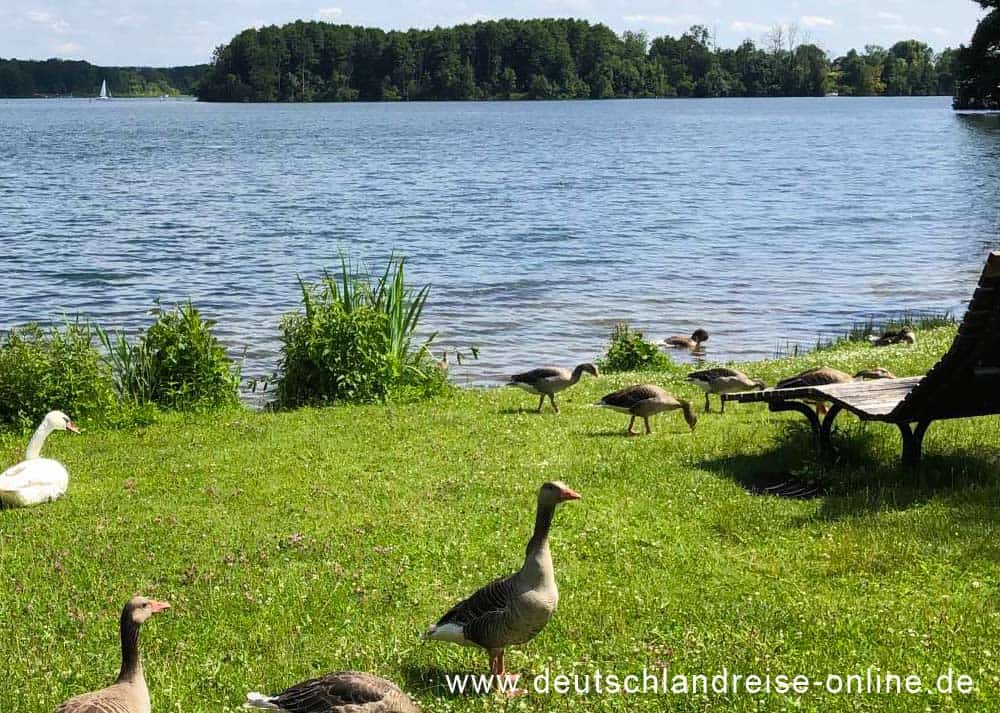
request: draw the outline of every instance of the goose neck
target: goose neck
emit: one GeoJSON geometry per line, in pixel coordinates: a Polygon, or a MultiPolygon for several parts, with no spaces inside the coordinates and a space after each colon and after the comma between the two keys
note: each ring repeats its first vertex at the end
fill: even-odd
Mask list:
{"type": "Polygon", "coordinates": [[[526,549],[525,561],[522,570],[524,577],[534,585],[542,585],[554,579],[552,561],[548,536],[551,526],[555,509],[554,505],[539,504],[536,516],[535,529],[526,549]]]}
{"type": "Polygon", "coordinates": [[[143,674],[139,651],[139,639],[140,625],[131,620],[131,612],[123,612],[120,627],[122,655],[122,663],[117,682],[131,682],[142,678],[143,674]]]}
{"type": "Polygon", "coordinates": [[[534,530],[531,538],[528,543],[526,550],[526,555],[529,559],[534,555],[543,551],[548,552],[548,537],[554,515],[555,505],[540,504],[537,509],[534,530]]]}

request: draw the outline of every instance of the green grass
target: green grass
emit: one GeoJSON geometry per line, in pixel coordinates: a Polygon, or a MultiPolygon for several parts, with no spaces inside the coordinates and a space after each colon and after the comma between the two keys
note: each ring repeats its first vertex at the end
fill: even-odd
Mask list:
{"type": "MultiPolygon", "coordinates": [[[[5,713],[49,712],[64,698],[110,682],[118,668],[117,614],[126,597],[137,591],[173,602],[174,609],[155,618],[143,631],[143,652],[155,712],[203,713],[238,710],[248,689],[271,691],[322,671],[354,667],[389,676],[415,695],[426,711],[897,711],[1000,710],[1000,418],[934,424],[925,443],[926,462],[913,472],[898,469],[899,437],[894,428],[841,418],[835,457],[818,457],[799,416],[770,414],[762,405],[730,405],[730,413],[703,415],[693,435],[678,414],[657,417],[652,437],[624,439],[625,416],[585,406],[607,390],[650,379],[701,404],[700,393],[677,376],[622,374],[583,381],[562,397],[562,414],[527,412],[536,401],[515,389],[470,390],[420,404],[169,417],[144,429],[52,436],[45,453],[64,462],[72,475],[68,496],[46,507],[0,511],[0,709],[5,713]],[[553,531],[553,551],[562,597],[556,617],[534,641],[509,655],[509,668],[535,674],[543,668],[628,672],[668,663],[671,673],[805,674],[815,678],[863,672],[868,666],[932,679],[950,667],[974,677],[977,692],[969,696],[700,695],[668,697],[451,697],[442,689],[444,673],[486,671],[482,651],[417,640],[420,632],[463,595],[520,565],[539,484],[559,477],[585,497],[560,508],[553,531]],[[746,495],[740,479],[768,472],[790,472],[828,482],[831,492],[821,500],[793,501],[746,495]]],[[[799,358],[746,365],[747,371],[768,381],[820,362],[851,371],[880,364],[904,375],[923,373],[949,345],[953,327],[922,332],[916,346],[874,350],[858,343],[799,358]]],[[[0,435],[0,463],[19,460],[25,438],[0,435]]]]}

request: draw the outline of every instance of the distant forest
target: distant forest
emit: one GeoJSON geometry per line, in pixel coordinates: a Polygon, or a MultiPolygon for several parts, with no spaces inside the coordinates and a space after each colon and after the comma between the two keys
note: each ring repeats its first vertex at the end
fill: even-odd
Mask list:
{"type": "Polygon", "coordinates": [[[97,95],[105,79],[112,96],[151,96],[193,94],[195,86],[209,68],[205,65],[159,68],[98,67],[87,62],[52,59],[42,61],[8,60],[0,59],[0,97],[69,96],[92,97],[97,95]]]}
{"type": "Polygon", "coordinates": [[[590,98],[632,97],[819,96],[833,92],[854,96],[952,94],[956,83],[956,51],[948,48],[936,54],[927,44],[914,40],[901,41],[888,48],[872,45],[833,59],[817,45],[805,41],[796,27],[774,26],[760,46],[750,39],[733,49],[717,47],[706,27],[694,26],[679,37],[664,36],[650,40],[643,32],[618,35],[607,26],[574,19],[539,19],[490,21],[428,30],[393,31],[319,22],[300,22],[243,31],[227,45],[217,48],[211,66],[195,92],[202,101],[256,102],[590,98]]]}

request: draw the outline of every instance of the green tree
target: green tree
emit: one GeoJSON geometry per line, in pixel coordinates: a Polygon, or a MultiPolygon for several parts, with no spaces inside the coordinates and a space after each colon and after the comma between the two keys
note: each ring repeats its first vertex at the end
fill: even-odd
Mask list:
{"type": "Polygon", "coordinates": [[[977,0],[984,9],[990,10],[979,22],[968,46],[961,46],[957,55],[957,85],[954,105],[955,109],[1000,109],[1000,0],[977,0]]]}
{"type": "Polygon", "coordinates": [[[532,77],[530,83],[528,95],[532,99],[549,99],[553,97],[553,91],[551,86],[545,76],[540,74],[532,77]]]}

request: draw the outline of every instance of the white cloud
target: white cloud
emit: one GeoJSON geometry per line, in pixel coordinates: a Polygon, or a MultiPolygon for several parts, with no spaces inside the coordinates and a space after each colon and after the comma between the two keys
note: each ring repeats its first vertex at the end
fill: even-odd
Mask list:
{"type": "Polygon", "coordinates": [[[71,42],[61,44],[57,44],[55,47],[56,51],[61,55],[79,55],[82,49],[81,45],[71,42]]]}
{"type": "Polygon", "coordinates": [[[659,25],[688,25],[697,23],[699,19],[696,15],[685,14],[676,16],[658,15],[631,14],[623,16],[623,20],[632,23],[643,23],[659,25]]]}
{"type": "Polygon", "coordinates": [[[735,31],[741,33],[764,32],[770,28],[763,24],[750,21],[736,20],[731,23],[730,27],[735,31]]]}
{"type": "Polygon", "coordinates": [[[832,27],[836,25],[835,21],[829,18],[821,16],[809,15],[801,17],[800,21],[802,25],[813,28],[818,27],[832,27]]]}
{"type": "Polygon", "coordinates": [[[551,7],[559,8],[565,10],[577,12],[587,12],[591,11],[591,4],[590,0],[545,0],[545,4],[551,7]]]}
{"type": "Polygon", "coordinates": [[[884,11],[880,11],[875,14],[876,18],[881,20],[899,23],[902,19],[901,15],[891,12],[884,11]]]}
{"type": "Polygon", "coordinates": [[[318,10],[317,15],[320,20],[327,21],[332,21],[343,15],[343,10],[338,7],[331,7],[327,8],[322,8],[318,10]]]}
{"type": "Polygon", "coordinates": [[[886,30],[900,36],[907,35],[914,37],[924,34],[926,32],[925,28],[919,25],[901,23],[885,24],[881,27],[886,30]]]}
{"type": "Polygon", "coordinates": [[[147,18],[142,15],[129,14],[121,16],[114,20],[114,24],[119,27],[138,28],[145,23],[147,18]]]}
{"type": "Polygon", "coordinates": [[[64,34],[70,30],[69,24],[64,20],[49,12],[43,11],[34,10],[26,12],[26,16],[29,21],[35,24],[46,26],[57,33],[64,34]]]}

